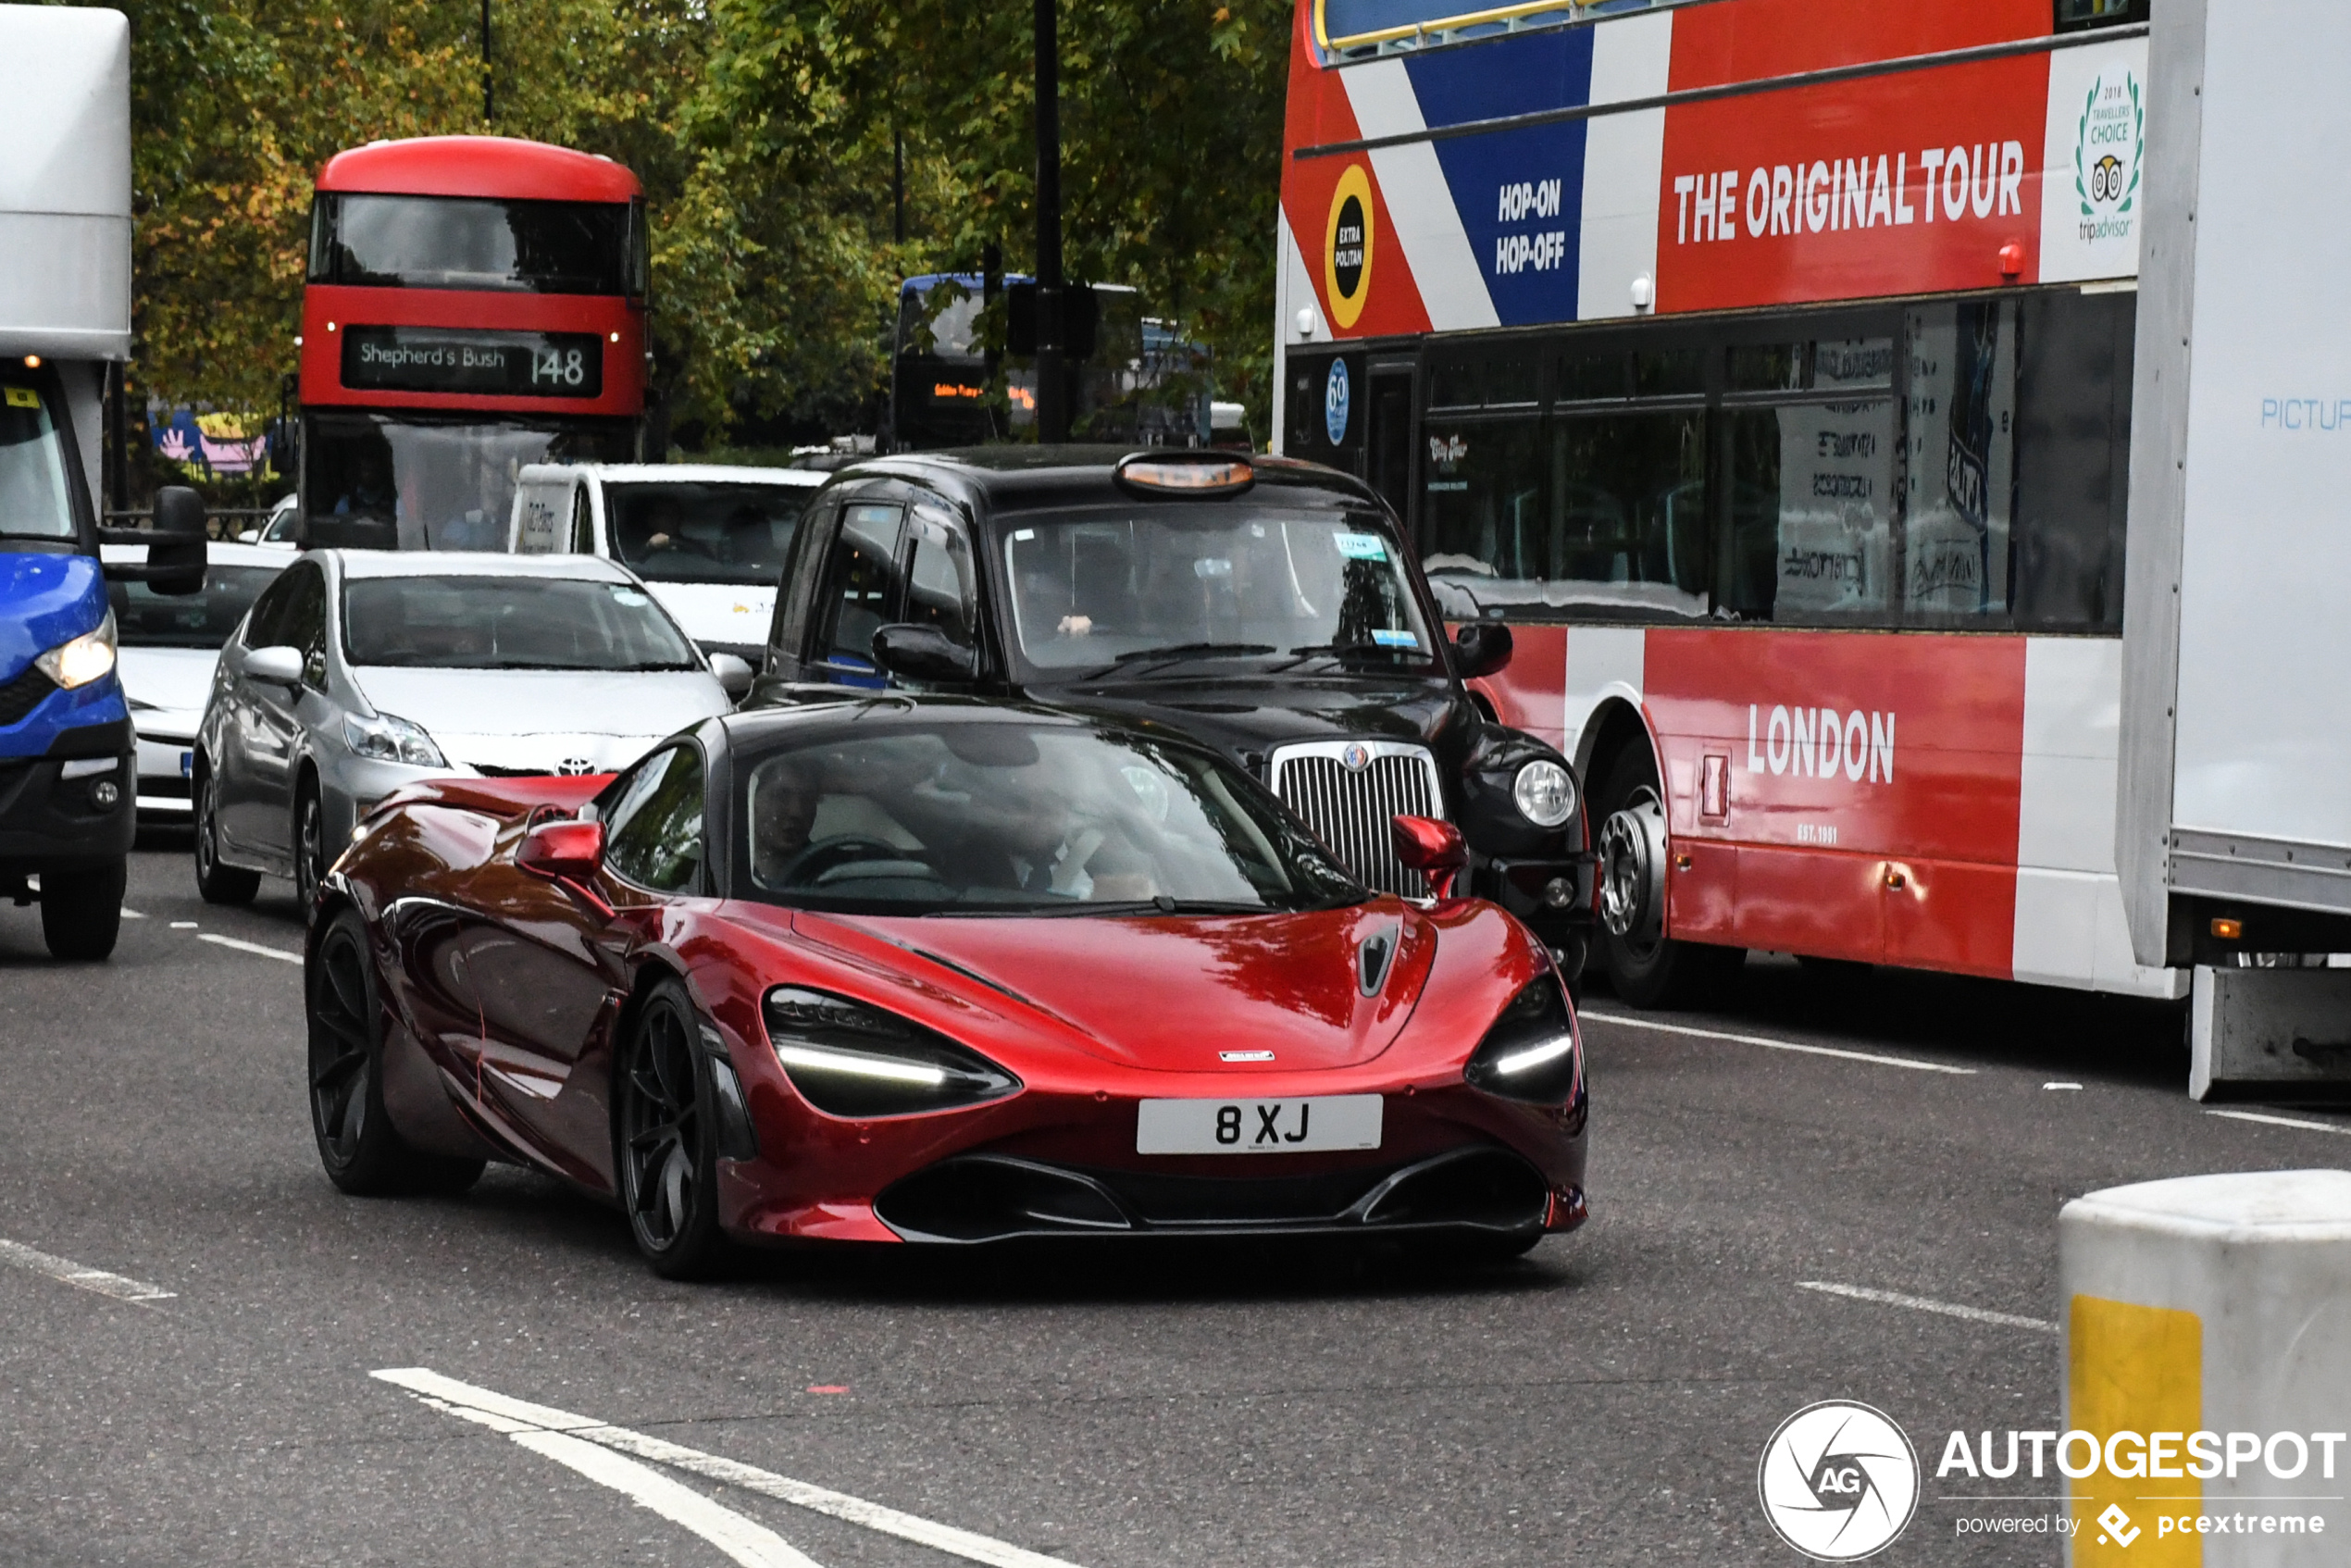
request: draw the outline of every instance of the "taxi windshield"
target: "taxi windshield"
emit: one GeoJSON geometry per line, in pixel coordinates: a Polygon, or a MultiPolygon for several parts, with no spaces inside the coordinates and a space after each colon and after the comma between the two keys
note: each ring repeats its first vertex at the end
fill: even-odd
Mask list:
{"type": "Polygon", "coordinates": [[[1337,907],[1369,896],[1246,776],[1211,753],[1187,746],[1080,725],[967,719],[870,723],[871,715],[853,728],[831,729],[740,762],[748,896],[801,908],[899,915],[1243,914],[1337,907]]]}
{"type": "Polygon", "coordinates": [[[1375,513],[1287,510],[1262,504],[1186,503],[1014,516],[1001,525],[1005,578],[1011,589],[1014,642],[1027,664],[1045,676],[1149,671],[1198,658],[1233,657],[1290,661],[1317,655],[1394,667],[1429,666],[1434,646],[1403,570],[1399,544],[1375,513]]]}

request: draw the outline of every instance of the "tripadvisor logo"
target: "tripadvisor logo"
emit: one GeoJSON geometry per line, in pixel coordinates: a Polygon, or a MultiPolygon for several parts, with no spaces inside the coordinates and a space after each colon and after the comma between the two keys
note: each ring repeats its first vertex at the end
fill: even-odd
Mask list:
{"type": "Polygon", "coordinates": [[[2079,236],[2083,242],[2128,238],[2133,231],[2143,171],[2145,117],[2142,88],[2128,66],[2111,64],[2102,69],[2091,84],[2079,118],[2074,160],[2074,185],[2080,207],[2079,236]]]}
{"type": "Polygon", "coordinates": [[[1843,1562],[1868,1557],[1896,1540],[1914,1516],[1920,1495],[1920,1464],[1907,1436],[1892,1419],[1870,1405],[1832,1400],[1810,1406],[1788,1417],[1772,1436],[1758,1468],[1759,1495],[1768,1521],[1781,1538],[1801,1554],[1820,1562],[1843,1562]]]}

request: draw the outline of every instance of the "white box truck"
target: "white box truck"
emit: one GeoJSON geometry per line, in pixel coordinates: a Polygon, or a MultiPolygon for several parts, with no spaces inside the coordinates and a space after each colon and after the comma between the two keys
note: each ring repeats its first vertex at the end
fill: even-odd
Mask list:
{"type": "Polygon", "coordinates": [[[2145,217],[2136,330],[2116,852],[2133,945],[2142,964],[2192,967],[2193,1092],[2300,1085],[2339,1094],[2351,1079],[2351,212],[2344,201],[2341,148],[2351,141],[2351,13],[2266,0],[2156,0],[2148,48],[2145,217]]]}

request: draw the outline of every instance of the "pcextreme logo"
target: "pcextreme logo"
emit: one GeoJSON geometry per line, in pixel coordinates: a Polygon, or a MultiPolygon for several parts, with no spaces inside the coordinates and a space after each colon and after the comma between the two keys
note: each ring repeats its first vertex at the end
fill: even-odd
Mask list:
{"type": "Polygon", "coordinates": [[[1803,1555],[1819,1562],[1844,1562],[1869,1557],[1897,1539],[1915,1514],[1920,1494],[1920,1463],[1907,1436],[1892,1419],[1870,1405],[1831,1400],[1809,1406],[1787,1418],[1773,1435],[1759,1463],[1758,1492],[1768,1522],[1785,1543],[1803,1555]]]}

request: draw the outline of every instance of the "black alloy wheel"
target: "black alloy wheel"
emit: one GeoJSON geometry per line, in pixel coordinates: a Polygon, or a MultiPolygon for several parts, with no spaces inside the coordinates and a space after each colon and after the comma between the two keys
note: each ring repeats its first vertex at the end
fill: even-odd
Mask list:
{"type": "Polygon", "coordinates": [[[642,1004],[621,1052],[616,1096],[616,1159],[623,1203],[636,1245],[656,1273],[669,1278],[699,1277],[714,1273],[725,1261],[729,1249],[717,1223],[715,1101],[712,1075],[699,1043],[699,1022],[681,985],[663,980],[642,1004]]]}
{"type": "Polygon", "coordinates": [[[93,962],[106,959],[117,944],[127,877],[126,862],[117,861],[95,866],[44,872],[42,877],[41,916],[44,944],[54,959],[71,962],[93,962]]]}
{"type": "Polygon", "coordinates": [[[1598,812],[1602,904],[1598,932],[1599,951],[1619,998],[1641,1009],[1705,1007],[1727,990],[1744,963],[1745,950],[1674,940],[1662,935],[1665,860],[1671,847],[1664,832],[1664,807],[1655,766],[1646,747],[1636,744],[1621,751],[1608,769],[1598,812]]]}
{"type": "Polygon", "coordinates": [[[306,925],[314,921],[317,894],[328,865],[322,804],[316,779],[305,779],[296,798],[293,840],[297,902],[306,925]]]}
{"type": "Polygon", "coordinates": [[[208,768],[199,765],[194,773],[194,859],[197,888],[205,902],[234,906],[251,903],[258,891],[260,873],[230,866],[220,862],[215,785],[208,768]]]}
{"type": "Polygon", "coordinates": [[[347,1195],[376,1196],[409,1193],[461,1194],[479,1177],[484,1162],[424,1155],[402,1140],[385,1111],[382,1097],[382,1016],[365,923],[355,910],[338,913],[313,948],[306,964],[309,1098],[316,1141],[323,1167],[331,1181],[347,1195]]]}

